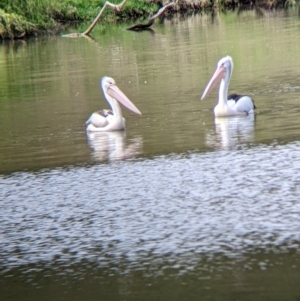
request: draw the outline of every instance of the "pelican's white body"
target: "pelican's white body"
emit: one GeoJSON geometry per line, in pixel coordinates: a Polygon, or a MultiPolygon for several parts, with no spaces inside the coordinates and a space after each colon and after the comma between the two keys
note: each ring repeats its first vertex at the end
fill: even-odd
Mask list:
{"type": "Polygon", "coordinates": [[[125,118],[117,118],[113,115],[109,115],[105,116],[102,115],[98,112],[94,112],[90,117],[87,122],[86,121],[87,126],[86,130],[90,132],[105,131],[113,131],[124,130],[125,128],[125,118]]]}

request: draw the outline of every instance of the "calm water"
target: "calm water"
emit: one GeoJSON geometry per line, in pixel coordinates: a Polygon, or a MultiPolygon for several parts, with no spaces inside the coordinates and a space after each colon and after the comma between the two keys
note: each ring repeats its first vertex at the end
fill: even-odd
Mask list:
{"type": "Polygon", "coordinates": [[[0,272],[0,300],[255,300],[300,300],[300,264],[300,135],[300,41],[298,8],[285,11],[256,11],[200,16],[176,17],[154,25],[152,32],[130,32],[123,30],[126,25],[112,27],[98,26],[92,33],[93,39],[52,37],[0,43],[0,50],[0,272]],[[235,64],[230,91],[251,94],[258,108],[255,117],[225,118],[215,119],[212,110],[216,102],[217,89],[203,102],[200,97],[219,59],[228,54],[232,56],[235,64]],[[99,79],[105,75],[113,77],[118,85],[144,114],[140,117],[123,110],[127,126],[126,132],[86,134],[84,123],[92,111],[108,107],[99,88],[99,79]]]}

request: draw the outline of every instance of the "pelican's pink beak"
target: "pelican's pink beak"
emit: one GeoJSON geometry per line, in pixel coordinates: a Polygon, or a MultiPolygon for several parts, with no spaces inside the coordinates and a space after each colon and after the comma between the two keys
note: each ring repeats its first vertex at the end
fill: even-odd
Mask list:
{"type": "Polygon", "coordinates": [[[141,115],[141,113],[137,108],[127,97],[116,85],[110,85],[108,88],[107,93],[112,97],[117,100],[122,104],[128,109],[134,113],[140,115],[141,115]]]}
{"type": "Polygon", "coordinates": [[[222,63],[221,65],[217,67],[217,69],[206,87],[206,88],[202,95],[201,100],[212,90],[217,83],[223,79],[226,73],[226,69],[224,65],[222,63]]]}

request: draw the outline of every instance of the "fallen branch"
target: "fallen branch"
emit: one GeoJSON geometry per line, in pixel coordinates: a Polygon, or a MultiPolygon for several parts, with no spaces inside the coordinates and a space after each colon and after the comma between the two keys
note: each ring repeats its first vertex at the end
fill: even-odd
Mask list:
{"type": "Polygon", "coordinates": [[[157,18],[162,15],[167,8],[172,6],[176,4],[178,0],[174,2],[171,2],[168,4],[162,7],[158,10],[156,14],[151,17],[150,20],[154,20],[153,21],[157,18]]]}
{"type": "Polygon", "coordinates": [[[77,37],[88,36],[95,26],[101,17],[106,7],[109,7],[118,12],[121,11],[127,0],[123,0],[120,4],[113,4],[108,1],[107,0],[97,16],[87,30],[82,33],[74,33],[63,35],[61,36],[66,37],[73,37],[71,38],[77,37]]]}
{"type": "Polygon", "coordinates": [[[154,19],[152,19],[153,14],[151,14],[149,15],[149,19],[148,23],[144,24],[136,24],[131,26],[125,29],[128,30],[143,30],[148,28],[154,23],[154,19]]]}
{"type": "Polygon", "coordinates": [[[154,22],[156,18],[160,17],[165,11],[167,8],[172,6],[176,4],[178,0],[174,2],[172,2],[166,5],[161,7],[154,15],[152,14],[149,15],[149,18],[148,23],[144,24],[136,24],[131,26],[125,29],[130,30],[143,30],[148,28],[153,25],[154,22]]]}

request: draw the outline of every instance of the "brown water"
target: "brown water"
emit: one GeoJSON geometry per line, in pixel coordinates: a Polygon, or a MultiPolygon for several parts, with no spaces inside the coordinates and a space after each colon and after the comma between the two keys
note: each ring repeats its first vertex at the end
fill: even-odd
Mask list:
{"type": "Polygon", "coordinates": [[[50,37],[0,43],[0,201],[0,300],[218,300],[297,300],[300,296],[299,284],[300,202],[299,83],[300,50],[299,19],[297,9],[283,11],[229,12],[225,14],[176,17],[154,25],[152,32],[131,32],[123,30],[127,25],[105,27],[100,24],[92,33],[93,39],[50,37]],[[251,94],[258,108],[255,117],[215,119],[212,113],[216,100],[216,90],[203,102],[200,97],[219,59],[227,54],[232,55],[235,65],[229,91],[251,94]],[[126,132],[86,134],[84,124],[92,111],[108,107],[99,88],[99,79],[105,75],[113,77],[118,85],[144,114],[140,117],[123,110],[127,126],[126,132]]]}

